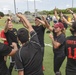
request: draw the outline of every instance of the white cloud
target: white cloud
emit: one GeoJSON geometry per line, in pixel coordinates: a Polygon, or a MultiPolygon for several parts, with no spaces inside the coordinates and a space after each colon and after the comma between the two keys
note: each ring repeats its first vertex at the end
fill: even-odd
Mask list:
{"type": "MultiPolygon", "coordinates": [[[[4,2],[9,3],[13,2],[15,1],[14,0],[10,0],[12,1],[8,0],[0,0],[0,4],[2,2],[6,3],[4,2]]],[[[41,0],[27,0],[30,1],[43,1],[41,0]]],[[[16,2],[21,2],[21,0],[16,0],[15,0],[16,2]]],[[[23,1],[28,1],[26,0],[22,0],[23,1]]]]}
{"type": "Polygon", "coordinates": [[[71,6],[67,4],[66,7],[67,7],[71,6]]]}
{"type": "Polygon", "coordinates": [[[10,10],[7,8],[3,8],[3,10],[10,10]]]}
{"type": "MultiPolygon", "coordinates": [[[[64,9],[62,8],[67,8],[72,7],[72,6],[71,0],[66,0],[62,1],[64,0],[15,0],[16,4],[16,8],[18,8],[18,11],[24,12],[27,11],[27,1],[28,1],[28,6],[29,4],[28,8],[29,6],[29,11],[34,11],[34,1],[36,1],[36,8],[39,10],[50,10],[54,9],[55,5],[56,6],[59,8],[64,9]],[[61,5],[59,3],[60,1],[61,5]]],[[[0,0],[0,11],[3,11],[5,13],[9,10],[11,10],[11,12],[14,12],[14,0],[0,0]]],[[[74,5],[73,6],[75,7],[76,7],[76,3],[75,5],[76,1],[76,0],[74,1],[74,5]]]]}
{"type": "Polygon", "coordinates": [[[9,0],[1,0],[0,3],[10,3],[13,2],[13,0],[10,0],[12,1],[10,2],[11,1],[9,0]]]}
{"type": "Polygon", "coordinates": [[[30,1],[42,1],[40,0],[27,0],[30,1]]]}

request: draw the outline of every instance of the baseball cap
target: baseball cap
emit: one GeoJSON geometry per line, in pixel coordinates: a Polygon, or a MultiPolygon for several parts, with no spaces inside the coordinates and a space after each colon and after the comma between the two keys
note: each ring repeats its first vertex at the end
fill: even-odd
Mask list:
{"type": "Polygon", "coordinates": [[[56,23],[54,26],[55,28],[60,27],[58,28],[64,29],[64,25],[60,22],[56,23]]]}

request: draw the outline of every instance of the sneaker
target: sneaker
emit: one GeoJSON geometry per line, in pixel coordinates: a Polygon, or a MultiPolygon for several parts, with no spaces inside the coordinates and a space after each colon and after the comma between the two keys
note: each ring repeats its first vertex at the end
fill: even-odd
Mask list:
{"type": "Polygon", "coordinates": [[[61,75],[61,72],[56,72],[55,75],[61,75]]]}
{"type": "Polygon", "coordinates": [[[45,67],[43,66],[42,65],[42,70],[45,71],[45,67]]]}

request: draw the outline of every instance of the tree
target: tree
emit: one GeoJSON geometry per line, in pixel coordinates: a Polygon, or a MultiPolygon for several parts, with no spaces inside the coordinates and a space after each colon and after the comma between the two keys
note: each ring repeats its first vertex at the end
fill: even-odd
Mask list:
{"type": "Polygon", "coordinates": [[[0,12],[0,16],[3,17],[4,17],[4,13],[2,12],[0,12]]]}
{"type": "Polygon", "coordinates": [[[25,11],[24,14],[28,15],[29,14],[30,15],[31,14],[30,11],[25,11]]]}

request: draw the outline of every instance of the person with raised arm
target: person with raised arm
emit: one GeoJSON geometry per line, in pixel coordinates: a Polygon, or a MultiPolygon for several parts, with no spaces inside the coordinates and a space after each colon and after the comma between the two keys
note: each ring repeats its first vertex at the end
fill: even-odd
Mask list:
{"type": "MultiPolygon", "coordinates": [[[[17,44],[13,42],[13,41],[11,46],[12,46],[12,48],[0,42],[0,75],[10,75],[8,68],[7,67],[6,63],[4,59],[5,56],[13,56],[16,52],[19,49],[17,48],[17,44]],[[13,48],[13,49],[12,48],[13,48]]],[[[3,16],[0,15],[0,20],[3,16]]]]}
{"type": "Polygon", "coordinates": [[[64,32],[64,25],[60,22],[57,23],[53,26],[55,27],[51,27],[48,23],[44,17],[42,17],[43,19],[43,21],[38,20],[43,24],[44,24],[46,28],[48,28],[52,33],[53,31],[53,35],[51,34],[48,36],[51,38],[53,46],[54,60],[54,71],[55,75],[61,75],[60,68],[65,58],[65,40],[66,38],[64,32]]]}
{"type": "MultiPolygon", "coordinates": [[[[38,17],[35,17],[35,25],[32,25],[33,29],[36,31],[39,41],[41,45],[41,50],[43,57],[44,60],[44,55],[45,49],[44,40],[45,30],[46,28],[43,23],[42,25],[39,20],[41,20],[42,21],[40,17],[36,16],[38,17]]],[[[46,67],[42,66],[43,71],[46,69],[44,68],[46,67]]]]}
{"type": "MultiPolygon", "coordinates": [[[[11,46],[13,41],[14,42],[16,43],[18,48],[20,47],[18,42],[17,35],[17,29],[13,27],[13,24],[10,17],[8,17],[6,21],[6,22],[5,26],[4,31],[6,38],[7,42],[8,40],[8,45],[12,48],[11,46]]],[[[10,58],[10,64],[9,69],[10,75],[12,74],[13,67],[15,66],[15,61],[14,58],[16,57],[12,56],[10,58]]],[[[15,68],[16,68],[17,67],[15,67],[15,68]]]]}
{"type": "Polygon", "coordinates": [[[75,20],[76,22],[76,15],[72,10],[68,9],[67,9],[73,16],[73,21],[69,22],[67,20],[63,15],[63,13],[61,13],[61,16],[62,18],[65,22],[66,23],[70,26],[72,26],[72,24],[75,20]]]}
{"type": "Polygon", "coordinates": [[[71,9],[67,9],[69,13],[70,12],[73,16],[73,17],[76,22],[76,15],[71,9]]]}
{"type": "MultiPolygon", "coordinates": [[[[59,22],[63,23],[65,31],[68,27],[68,25],[67,24],[61,16],[60,12],[59,15],[59,19],[58,16],[57,9],[55,8],[54,12],[56,19],[57,17],[58,22],[59,22]]],[[[62,16],[67,20],[67,16],[65,15],[62,16]]]]}
{"type": "Polygon", "coordinates": [[[22,46],[19,50],[19,52],[18,50],[15,56],[15,59],[18,72],[18,75],[44,75],[43,72],[42,67],[42,63],[43,57],[41,51],[41,46],[39,42],[37,34],[33,28],[32,27],[32,26],[24,15],[20,14],[17,14],[17,15],[21,20],[21,21],[23,24],[25,28],[20,28],[18,31],[18,38],[22,45],[22,46]],[[30,37],[29,35],[30,33],[30,37]]]}
{"type": "Polygon", "coordinates": [[[67,59],[66,68],[66,74],[64,75],[76,75],[76,21],[74,22],[73,22],[71,27],[70,30],[72,35],[68,36],[66,39],[66,44],[65,42],[66,47],[66,49],[65,47],[67,59]]]}

